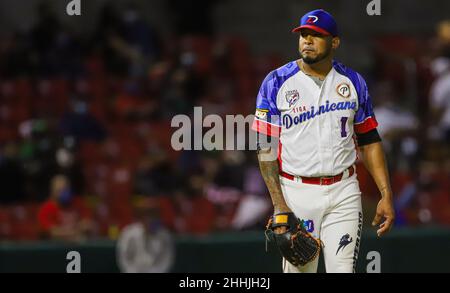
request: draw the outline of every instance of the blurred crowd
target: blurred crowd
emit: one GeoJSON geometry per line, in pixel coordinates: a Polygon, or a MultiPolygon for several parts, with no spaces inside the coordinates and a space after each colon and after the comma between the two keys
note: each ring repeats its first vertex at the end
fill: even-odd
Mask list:
{"type": "MultiPolygon", "coordinates": [[[[97,27],[91,34],[79,34],[62,24],[48,6],[41,5],[37,11],[38,20],[31,30],[0,36],[0,239],[81,239],[101,237],[117,238],[119,231],[126,225],[143,218],[152,226],[163,226],[176,233],[202,234],[218,231],[261,229],[272,211],[270,198],[259,172],[255,153],[251,151],[174,151],[170,144],[171,134],[176,130],[170,126],[171,118],[177,114],[192,115],[194,105],[203,107],[203,115],[253,114],[256,94],[263,78],[270,71],[288,61],[276,54],[254,56],[246,40],[236,36],[215,35],[205,10],[199,10],[191,16],[196,22],[174,18],[174,35],[162,37],[142,16],[138,6],[127,5],[119,8],[106,4],[99,15],[97,27]],[[183,23],[194,24],[187,28],[183,23]]],[[[434,37],[412,36],[386,36],[374,38],[372,51],[376,66],[364,74],[368,81],[388,158],[396,204],[398,225],[450,224],[450,21],[439,23],[434,37]]],[[[375,185],[359,161],[358,172],[367,215],[372,215],[379,196],[375,185]]]]}

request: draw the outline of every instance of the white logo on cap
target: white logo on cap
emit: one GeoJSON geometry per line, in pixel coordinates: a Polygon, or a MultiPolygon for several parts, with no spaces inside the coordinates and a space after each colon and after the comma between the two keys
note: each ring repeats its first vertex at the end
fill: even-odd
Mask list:
{"type": "Polygon", "coordinates": [[[314,23],[318,21],[318,17],[313,15],[308,15],[309,20],[308,18],[307,23],[314,23]]]}

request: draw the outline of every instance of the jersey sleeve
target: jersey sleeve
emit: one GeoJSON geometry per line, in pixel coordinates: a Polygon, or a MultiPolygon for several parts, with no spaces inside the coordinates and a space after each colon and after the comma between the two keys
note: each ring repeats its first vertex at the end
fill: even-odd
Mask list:
{"type": "Polygon", "coordinates": [[[365,81],[361,75],[357,74],[358,82],[355,83],[356,90],[358,95],[358,102],[359,106],[355,116],[354,125],[354,129],[356,134],[366,133],[374,129],[379,125],[375,117],[371,97],[369,93],[367,85],[365,81]]]}
{"type": "Polygon", "coordinates": [[[277,107],[276,102],[278,90],[277,81],[274,75],[274,71],[265,78],[261,86],[257,96],[255,118],[253,122],[252,129],[258,132],[269,136],[278,137],[280,136],[281,125],[280,122],[280,112],[277,107]]]}

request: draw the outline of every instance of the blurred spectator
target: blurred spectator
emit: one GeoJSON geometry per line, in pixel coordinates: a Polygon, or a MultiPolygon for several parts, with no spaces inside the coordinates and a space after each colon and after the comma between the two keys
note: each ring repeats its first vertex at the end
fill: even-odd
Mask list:
{"type": "Polygon", "coordinates": [[[432,66],[436,79],[432,85],[430,95],[431,115],[434,128],[431,128],[431,132],[432,138],[440,139],[450,143],[450,57],[440,57],[433,61],[432,66]]]}
{"type": "Polygon", "coordinates": [[[78,241],[83,239],[89,235],[93,230],[93,225],[90,219],[91,215],[90,211],[84,204],[82,199],[78,197],[74,197],[68,179],[64,176],[58,175],[52,178],[51,185],[51,191],[49,199],[41,205],[38,214],[38,219],[43,238],[72,241],[78,241]]]}
{"type": "Polygon", "coordinates": [[[450,20],[446,20],[437,24],[436,35],[433,44],[435,51],[437,52],[436,57],[430,64],[431,70],[435,78],[434,82],[431,86],[429,94],[430,112],[430,127],[428,130],[429,139],[446,141],[448,143],[450,140],[450,20]]]}
{"type": "MultiPolygon", "coordinates": [[[[82,169],[81,162],[75,159],[75,156],[72,150],[67,146],[68,142],[66,145],[59,148],[56,152],[56,162],[57,166],[55,172],[62,175],[66,176],[69,182],[71,182],[71,188],[75,194],[84,194],[84,185],[85,183],[84,176],[82,173],[82,169]]],[[[70,140],[69,138],[65,140],[70,140]]]]}
{"type": "Polygon", "coordinates": [[[169,119],[177,114],[189,114],[193,111],[193,107],[198,105],[200,100],[205,92],[206,78],[197,72],[194,67],[197,61],[195,53],[191,51],[189,47],[179,51],[175,57],[174,64],[168,68],[167,64],[165,70],[166,76],[161,84],[161,91],[160,93],[162,110],[165,118],[169,119]]]}
{"type": "Polygon", "coordinates": [[[161,198],[162,219],[165,226],[176,232],[181,233],[202,234],[209,233],[215,230],[216,226],[216,212],[213,203],[206,198],[204,190],[205,183],[204,178],[200,173],[186,178],[185,184],[180,186],[180,190],[176,191],[173,198],[161,198]]]}
{"type": "Polygon", "coordinates": [[[389,81],[379,81],[373,91],[374,100],[376,101],[375,113],[380,125],[378,127],[381,136],[385,139],[391,140],[393,138],[403,136],[416,130],[418,126],[418,122],[414,115],[410,110],[399,103],[400,98],[394,89],[394,85],[389,81]]]}
{"type": "Polygon", "coordinates": [[[145,95],[140,84],[138,80],[128,79],[124,84],[122,91],[117,95],[115,99],[114,106],[115,113],[120,120],[129,122],[147,120],[155,120],[159,115],[160,110],[156,101],[145,95]]]}
{"type": "Polygon", "coordinates": [[[154,29],[144,21],[139,10],[134,4],[129,5],[123,10],[122,19],[121,35],[129,47],[129,53],[132,61],[129,73],[130,76],[142,76],[145,72],[147,66],[159,58],[160,54],[160,41],[158,35],[154,29]]]}
{"type": "Polygon", "coordinates": [[[135,208],[136,222],[123,228],[119,236],[117,243],[117,262],[122,272],[131,273],[167,273],[173,264],[175,251],[175,244],[171,235],[167,229],[162,224],[160,218],[160,206],[158,198],[142,198],[136,201],[135,208]]]}
{"type": "Polygon", "coordinates": [[[214,180],[214,184],[218,187],[224,187],[233,188],[237,190],[243,190],[244,179],[244,175],[245,169],[244,170],[245,156],[242,151],[227,151],[229,150],[221,152],[221,163],[218,171],[214,180]]]}
{"type": "Polygon", "coordinates": [[[48,3],[42,2],[38,6],[38,20],[30,34],[32,50],[32,55],[33,65],[39,75],[45,77],[63,75],[72,77],[80,73],[81,69],[81,48],[73,34],[63,28],[55,13],[52,10],[52,8],[48,3]]]}
{"type": "Polygon", "coordinates": [[[37,22],[31,32],[30,35],[32,46],[34,64],[39,73],[47,75],[52,67],[50,63],[57,39],[59,34],[62,30],[61,24],[52,10],[51,6],[44,2],[41,2],[37,8],[37,22]]]}
{"type": "Polygon", "coordinates": [[[215,204],[217,211],[217,225],[218,229],[225,230],[230,229],[238,206],[243,194],[245,171],[245,161],[246,157],[242,151],[229,151],[228,150],[220,152],[220,163],[213,180],[208,186],[207,191],[207,196],[209,200],[215,204]]]}
{"type": "Polygon", "coordinates": [[[101,13],[99,25],[94,37],[92,46],[94,50],[100,50],[102,53],[104,65],[109,72],[120,76],[141,77],[146,73],[147,67],[158,59],[161,53],[159,36],[155,30],[145,22],[136,6],[129,4],[118,13],[113,4],[106,3],[101,13]]]}
{"type": "Polygon", "coordinates": [[[244,174],[244,182],[243,195],[237,208],[231,224],[233,229],[241,230],[244,229],[261,229],[266,223],[266,221],[273,211],[272,208],[273,206],[270,200],[270,197],[265,187],[264,181],[262,177],[256,161],[256,155],[251,154],[251,159],[248,160],[247,167],[244,174]]]}
{"type": "Polygon", "coordinates": [[[437,31],[438,43],[440,51],[440,56],[448,58],[450,58],[450,20],[445,20],[438,23],[437,27],[437,31]]]}
{"type": "Polygon", "coordinates": [[[52,177],[56,172],[57,167],[55,154],[57,145],[57,139],[54,128],[51,121],[44,119],[31,119],[22,123],[19,128],[24,139],[21,141],[20,154],[26,180],[24,188],[27,195],[27,200],[40,201],[46,199],[49,193],[49,183],[52,177]]]}
{"type": "Polygon", "coordinates": [[[98,24],[90,42],[90,46],[93,54],[99,56],[102,61],[102,67],[109,73],[121,75],[125,74],[127,70],[127,61],[115,50],[111,44],[111,38],[118,36],[120,28],[120,18],[112,2],[106,2],[100,12],[98,24]]]}
{"type": "Polygon", "coordinates": [[[398,224],[420,225],[441,224],[449,225],[450,221],[450,213],[449,209],[450,201],[450,197],[448,191],[450,187],[448,180],[448,174],[443,173],[439,168],[439,163],[428,161],[422,161],[419,167],[419,172],[414,180],[407,184],[399,194],[395,203],[397,212],[399,216],[398,224]]]}
{"type": "Polygon", "coordinates": [[[373,90],[373,94],[376,105],[374,109],[379,126],[377,128],[383,140],[383,144],[387,154],[389,166],[395,170],[398,168],[407,169],[412,168],[415,163],[414,159],[419,150],[419,146],[416,137],[418,130],[419,122],[415,115],[406,107],[401,104],[399,94],[395,92],[393,83],[389,81],[380,81],[373,90]]]}
{"type": "Polygon", "coordinates": [[[0,185],[2,189],[0,199],[0,203],[4,204],[21,201],[25,199],[24,185],[25,181],[24,171],[20,162],[18,152],[19,154],[18,146],[12,142],[5,145],[2,149],[0,153],[0,185]]]}
{"type": "Polygon", "coordinates": [[[71,104],[70,110],[65,113],[62,118],[60,124],[62,134],[66,136],[72,136],[78,141],[82,140],[86,140],[101,141],[105,139],[107,135],[105,127],[89,112],[89,105],[86,101],[79,99],[74,99],[71,104]]]}
{"type": "Polygon", "coordinates": [[[160,196],[169,196],[179,183],[174,173],[166,155],[162,151],[146,155],[140,159],[138,165],[136,173],[134,177],[134,190],[135,194],[153,197],[160,196]]]}

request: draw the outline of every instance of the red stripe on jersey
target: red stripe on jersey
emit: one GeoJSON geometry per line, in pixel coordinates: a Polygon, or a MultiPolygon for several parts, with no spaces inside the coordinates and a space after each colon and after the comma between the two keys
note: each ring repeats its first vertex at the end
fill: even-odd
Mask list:
{"type": "Polygon", "coordinates": [[[266,135],[269,136],[275,137],[279,137],[281,128],[278,126],[271,124],[267,123],[267,122],[256,119],[254,119],[252,127],[253,130],[266,135]]]}
{"type": "Polygon", "coordinates": [[[374,117],[368,117],[365,121],[359,124],[355,124],[354,127],[355,132],[359,134],[364,133],[366,133],[374,129],[378,126],[378,123],[374,117]]]}

